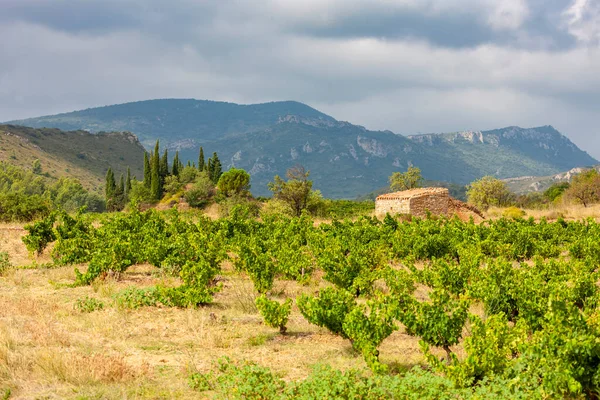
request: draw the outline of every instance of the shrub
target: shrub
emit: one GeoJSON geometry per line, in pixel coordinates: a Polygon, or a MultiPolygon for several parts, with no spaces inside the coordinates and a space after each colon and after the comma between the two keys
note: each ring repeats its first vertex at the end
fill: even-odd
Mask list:
{"type": "Polygon", "coordinates": [[[7,252],[0,252],[0,276],[2,276],[5,272],[11,268],[12,268],[12,265],[10,261],[9,256],[7,252]]]}
{"type": "Polygon", "coordinates": [[[502,216],[506,218],[513,219],[518,219],[523,217],[527,214],[526,213],[525,211],[517,207],[512,206],[506,209],[502,212],[502,216]]]}
{"type": "Polygon", "coordinates": [[[98,310],[102,310],[104,307],[104,303],[94,298],[87,297],[77,299],[74,305],[74,309],[82,313],[90,313],[98,310]]]}
{"type": "Polygon", "coordinates": [[[51,214],[44,219],[24,227],[29,233],[21,239],[30,253],[37,252],[38,255],[42,253],[49,243],[53,242],[56,238],[53,227],[56,218],[55,214],[51,214]]]}
{"type": "Polygon", "coordinates": [[[147,288],[141,289],[133,287],[129,288],[117,293],[113,296],[116,306],[120,308],[133,309],[149,306],[156,306],[161,302],[161,298],[159,292],[156,288],[147,288]]]}
{"type": "Polygon", "coordinates": [[[201,208],[207,206],[214,193],[214,185],[208,176],[207,172],[200,172],[193,185],[191,189],[187,191],[184,195],[186,202],[192,207],[197,208],[201,208]]]}
{"type": "Polygon", "coordinates": [[[256,299],[256,305],[266,324],[267,325],[274,328],[278,328],[281,334],[285,334],[287,330],[287,324],[291,309],[291,299],[287,299],[282,305],[278,301],[269,300],[264,294],[256,299]]]}

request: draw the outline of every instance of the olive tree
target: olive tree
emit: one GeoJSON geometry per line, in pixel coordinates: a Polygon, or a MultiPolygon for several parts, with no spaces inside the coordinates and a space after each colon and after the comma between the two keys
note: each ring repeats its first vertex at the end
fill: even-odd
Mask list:
{"type": "Polygon", "coordinates": [[[287,170],[286,175],[288,179],[287,182],[277,175],[274,177],[274,181],[268,184],[269,190],[273,191],[273,197],[286,203],[290,208],[294,216],[300,216],[303,210],[307,208],[312,190],[312,181],[308,180],[310,172],[305,170],[303,166],[296,166],[287,170]]]}
{"type": "Polygon", "coordinates": [[[391,191],[402,191],[420,187],[423,182],[423,178],[421,174],[421,170],[418,167],[410,166],[407,171],[403,173],[399,172],[395,172],[389,177],[390,187],[391,191]]]}
{"type": "Polygon", "coordinates": [[[510,192],[506,183],[492,176],[486,176],[471,183],[468,187],[467,193],[468,203],[474,205],[482,210],[486,210],[492,206],[507,206],[511,204],[513,197],[512,193],[510,192]]]}

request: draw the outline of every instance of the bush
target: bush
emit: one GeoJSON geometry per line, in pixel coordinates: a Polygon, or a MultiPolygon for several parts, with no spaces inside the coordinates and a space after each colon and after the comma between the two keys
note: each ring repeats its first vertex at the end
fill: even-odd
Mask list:
{"type": "Polygon", "coordinates": [[[161,302],[161,297],[158,288],[146,288],[142,289],[131,287],[115,294],[113,297],[116,306],[120,308],[131,309],[136,309],[141,307],[156,306],[161,302]]]}
{"type": "Polygon", "coordinates": [[[220,215],[225,218],[230,216],[234,208],[239,207],[244,209],[244,214],[253,217],[257,217],[259,214],[259,208],[258,203],[254,200],[243,195],[233,195],[224,199],[219,203],[220,215]]]}
{"type": "Polygon", "coordinates": [[[291,208],[284,201],[276,199],[270,199],[263,205],[259,212],[260,216],[264,218],[272,216],[291,216],[292,214],[291,208]]]}
{"type": "Polygon", "coordinates": [[[5,272],[11,268],[12,268],[12,265],[10,261],[9,256],[7,252],[0,252],[0,276],[2,276],[5,272]]]}
{"type": "Polygon", "coordinates": [[[85,296],[87,297],[77,299],[74,305],[74,309],[82,313],[90,313],[98,310],[102,310],[104,307],[104,303],[94,298],[92,298],[85,296]]]}
{"type": "Polygon", "coordinates": [[[502,216],[506,218],[513,219],[518,219],[524,217],[526,214],[526,212],[517,207],[512,206],[506,209],[502,212],[502,216]]]}
{"type": "Polygon", "coordinates": [[[287,299],[282,305],[278,301],[269,300],[264,294],[256,299],[256,305],[266,324],[267,325],[274,328],[278,328],[281,334],[285,334],[287,327],[286,327],[291,310],[291,299],[287,299]]]}
{"type": "Polygon", "coordinates": [[[30,253],[37,252],[38,255],[42,253],[49,243],[53,242],[56,238],[53,227],[56,218],[55,214],[51,214],[44,219],[24,227],[29,233],[21,239],[30,253]]]}
{"type": "Polygon", "coordinates": [[[184,195],[185,200],[191,207],[198,208],[202,208],[206,206],[210,201],[214,194],[214,185],[210,179],[205,171],[199,173],[191,189],[187,191],[184,195]]]}

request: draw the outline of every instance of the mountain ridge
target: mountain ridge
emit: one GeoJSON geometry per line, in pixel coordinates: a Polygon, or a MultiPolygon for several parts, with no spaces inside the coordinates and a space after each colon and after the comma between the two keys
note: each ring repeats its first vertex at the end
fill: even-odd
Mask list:
{"type": "Polygon", "coordinates": [[[144,150],[134,133],[120,132],[93,134],[83,131],[73,131],[67,132],[53,128],[40,129],[11,125],[0,125],[0,161],[5,161],[17,166],[27,169],[31,168],[32,162],[36,159],[40,160],[43,172],[56,179],[65,177],[79,179],[85,188],[100,193],[107,169],[111,167],[117,177],[127,172],[127,167],[131,167],[131,173],[141,179],[143,174],[143,158],[144,150]]]}
{"type": "Polygon", "coordinates": [[[338,120],[307,105],[293,101],[263,103],[250,105],[190,99],[156,99],[122,104],[18,121],[19,123],[37,126],[75,127],[95,132],[115,130],[133,131],[148,150],[160,138],[161,147],[179,151],[182,160],[196,160],[199,147],[203,146],[206,153],[217,151],[225,167],[243,168],[251,172],[253,193],[260,195],[268,195],[267,184],[276,174],[284,175],[286,169],[296,164],[302,164],[309,169],[316,188],[328,197],[353,198],[385,186],[389,175],[395,171],[404,171],[412,165],[420,167],[426,179],[466,184],[485,175],[492,175],[502,178],[527,175],[546,176],[573,168],[598,163],[594,158],[580,149],[565,136],[549,125],[533,128],[510,127],[486,131],[469,131],[439,134],[401,135],[389,131],[373,131],[361,126],[338,120]]]}

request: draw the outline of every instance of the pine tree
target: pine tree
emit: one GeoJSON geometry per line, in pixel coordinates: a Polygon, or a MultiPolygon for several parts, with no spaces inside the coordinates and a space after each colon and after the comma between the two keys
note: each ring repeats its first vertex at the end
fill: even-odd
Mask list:
{"type": "Polygon", "coordinates": [[[205,168],[205,160],[204,156],[203,147],[200,147],[198,162],[198,169],[199,171],[203,171],[205,168]]]}
{"type": "Polygon", "coordinates": [[[179,174],[181,170],[181,164],[179,158],[178,151],[176,151],[173,161],[172,171],[172,175],[175,176],[179,176],[179,174]]]}
{"type": "Polygon", "coordinates": [[[151,185],[151,170],[150,161],[149,157],[148,152],[145,152],[144,157],[144,173],[143,182],[145,187],[149,189],[150,189],[151,185]]]}
{"type": "Polygon", "coordinates": [[[217,183],[219,179],[222,174],[222,166],[216,152],[213,153],[212,162],[212,170],[210,173],[210,177],[213,183],[217,183]]]}
{"type": "Polygon", "coordinates": [[[160,173],[159,145],[159,141],[157,140],[154,153],[151,160],[151,187],[150,191],[153,199],[157,201],[161,199],[162,191],[162,185],[160,173]]]}
{"type": "Polygon", "coordinates": [[[161,182],[164,182],[164,180],[169,174],[168,149],[165,149],[163,155],[160,160],[160,172],[161,182]]]}

